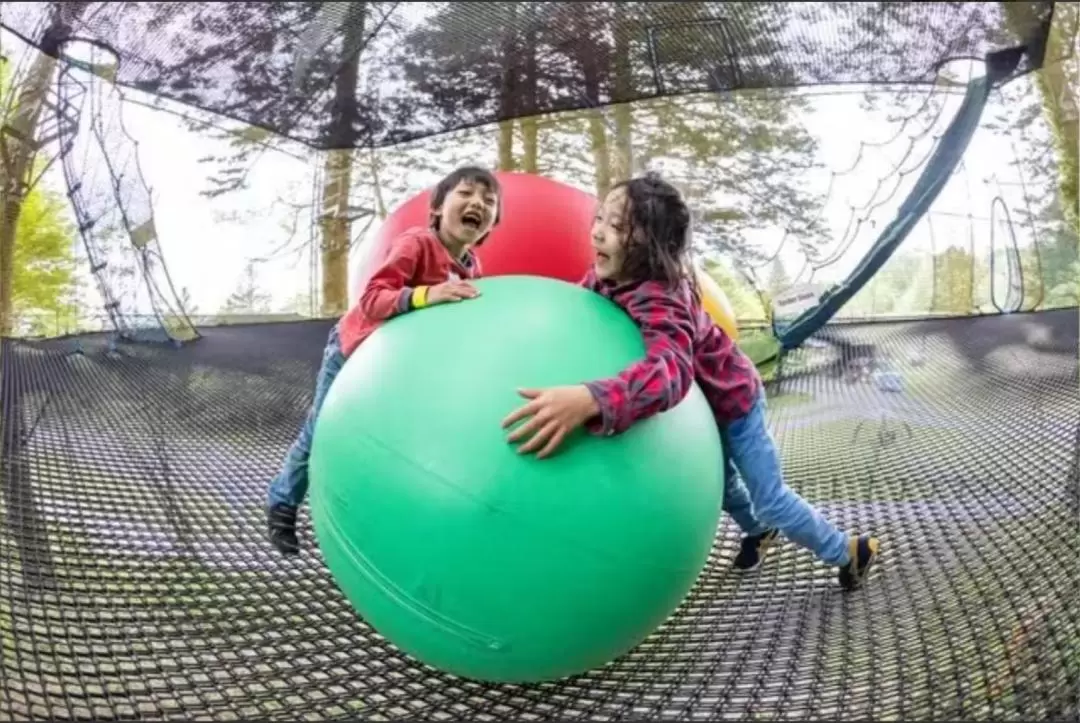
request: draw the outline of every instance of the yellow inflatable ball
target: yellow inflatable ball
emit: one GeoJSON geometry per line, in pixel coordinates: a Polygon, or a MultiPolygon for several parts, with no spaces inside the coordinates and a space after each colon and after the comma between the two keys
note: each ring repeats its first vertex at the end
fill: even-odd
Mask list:
{"type": "Polygon", "coordinates": [[[702,298],[703,307],[717,325],[737,343],[739,335],[735,314],[728,298],[714,278],[701,268],[697,268],[695,273],[702,298]]]}

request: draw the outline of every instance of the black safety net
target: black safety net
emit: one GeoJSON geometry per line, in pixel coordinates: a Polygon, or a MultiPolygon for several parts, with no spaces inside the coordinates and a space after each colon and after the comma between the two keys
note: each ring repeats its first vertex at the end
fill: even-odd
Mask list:
{"type": "Polygon", "coordinates": [[[316,147],[383,146],[496,121],[687,93],[817,85],[957,82],[948,67],[958,59],[982,60],[989,51],[1026,45],[1027,53],[1013,75],[1028,72],[1042,64],[1053,2],[754,2],[317,2],[0,2],[0,24],[39,48],[68,60],[86,61],[67,52],[71,40],[103,42],[121,61],[109,74],[120,84],[221,114],[316,147]]]}
{"type": "Polygon", "coordinates": [[[543,685],[497,686],[465,681],[427,668],[396,650],[353,612],[324,566],[303,512],[301,556],[282,559],[263,538],[265,489],[304,415],[329,322],[202,328],[202,338],[183,347],[113,344],[104,336],[3,343],[2,524],[0,528],[0,718],[282,720],[419,718],[445,720],[633,719],[860,720],[1075,720],[1080,710],[1080,593],[1077,464],[1080,405],[1076,308],[1032,313],[827,327],[784,361],[769,386],[771,421],[791,485],[844,529],[873,531],[882,538],[883,556],[863,589],[841,593],[833,571],[787,542],[755,573],[732,572],[738,532],[726,517],[700,582],[670,621],[626,657],[580,677],[543,685]]]}

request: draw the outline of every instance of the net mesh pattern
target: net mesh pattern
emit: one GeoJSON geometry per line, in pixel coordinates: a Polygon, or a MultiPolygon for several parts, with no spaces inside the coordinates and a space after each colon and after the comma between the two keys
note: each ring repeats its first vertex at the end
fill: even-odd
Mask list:
{"type": "Polygon", "coordinates": [[[770,418],[790,484],[842,528],[877,532],[884,552],[867,586],[853,593],[839,592],[833,571],[787,542],[754,574],[732,572],[738,532],[725,517],[707,566],[685,604],[660,630],[621,660],[574,679],[536,686],[494,686],[465,681],[431,670],[405,656],[356,616],[324,567],[303,512],[301,557],[280,558],[263,538],[264,493],[306,411],[328,322],[203,329],[204,338],[181,349],[108,343],[95,337],[37,342],[3,341],[2,525],[0,529],[0,719],[390,719],[481,720],[604,719],[1075,720],[1080,710],[1080,608],[1077,459],[1080,410],[1076,308],[1052,312],[827,328],[788,359],[769,390],[770,418]]]}
{"type": "Polygon", "coordinates": [[[0,22],[25,40],[54,52],[69,38],[103,41],[120,56],[117,83],[227,116],[316,147],[383,146],[497,121],[683,93],[850,83],[933,83],[942,64],[957,58],[983,58],[987,52],[1031,43],[1030,52],[1015,73],[1029,72],[1042,62],[1053,2],[1012,3],[1007,17],[999,2],[837,2],[833,3],[613,2],[306,2],[259,2],[2,2],[0,22]]]}

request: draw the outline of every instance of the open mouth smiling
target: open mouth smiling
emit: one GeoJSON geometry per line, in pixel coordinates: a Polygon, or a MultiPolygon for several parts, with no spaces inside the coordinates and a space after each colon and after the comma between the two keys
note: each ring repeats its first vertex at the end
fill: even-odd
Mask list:
{"type": "Polygon", "coordinates": [[[467,212],[461,217],[462,225],[475,230],[479,229],[483,221],[482,217],[479,213],[473,212],[467,212]]]}

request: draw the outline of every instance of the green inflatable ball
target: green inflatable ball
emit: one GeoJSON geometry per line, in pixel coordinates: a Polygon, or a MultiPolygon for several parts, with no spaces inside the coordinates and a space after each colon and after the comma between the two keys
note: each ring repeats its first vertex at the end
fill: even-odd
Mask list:
{"type": "Polygon", "coordinates": [[[312,519],[317,540],[334,580],[364,620],[401,650],[436,669],[479,681],[524,683],[558,679],[595,669],[628,652],[665,622],[691,590],[708,558],[719,521],[723,489],[721,441],[705,398],[696,385],[678,406],[611,437],[577,433],[547,460],[519,454],[500,425],[509,412],[524,402],[517,389],[577,383],[614,375],[645,354],[638,327],[615,304],[579,286],[541,277],[505,276],[479,281],[480,298],[404,314],[384,325],[352,355],[333,384],[316,425],[310,462],[312,519]]]}

